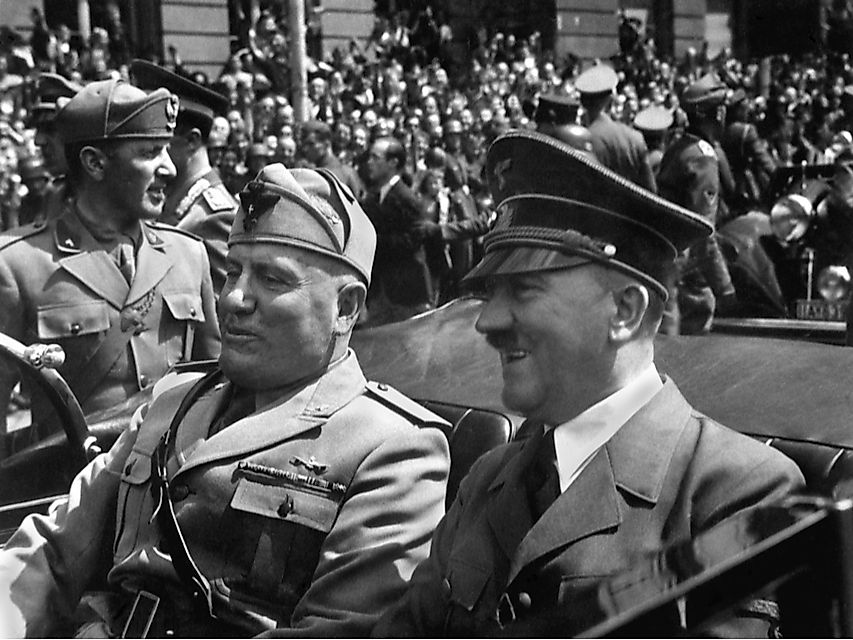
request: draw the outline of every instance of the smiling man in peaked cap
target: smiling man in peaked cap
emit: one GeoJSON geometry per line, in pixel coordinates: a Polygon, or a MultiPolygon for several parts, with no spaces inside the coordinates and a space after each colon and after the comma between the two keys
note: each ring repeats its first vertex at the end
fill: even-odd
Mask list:
{"type": "MultiPolygon", "coordinates": [[[[498,139],[487,153],[487,172],[499,219],[485,239],[485,257],[467,278],[486,297],[475,326],[501,357],[504,405],[526,417],[521,439],[486,453],[472,468],[434,536],[429,559],[417,568],[405,598],[373,630],[376,636],[480,637],[539,615],[562,615],[575,629],[586,612],[573,598],[581,587],[629,568],[635,555],[694,534],[754,506],[803,486],[797,465],[774,450],[722,426],[692,408],[671,379],[657,371],[654,361],[654,342],[678,251],[711,232],[711,225],[697,215],[641,189],[567,145],[537,133],[515,132],[498,139]]],[[[734,620],[736,634],[765,637],[768,622],[753,617],[734,620]]],[[[772,608],[751,603],[751,616],[772,608]]]]}
{"type": "Polygon", "coordinates": [[[72,609],[85,585],[109,583],[110,596],[90,604],[88,637],[246,637],[266,631],[281,637],[358,637],[367,635],[377,619],[402,593],[413,569],[427,554],[431,535],[443,512],[449,460],[444,421],[388,386],[367,382],[348,343],[370,282],[377,234],[353,195],[330,171],[267,166],[240,194],[242,205],[229,238],[227,279],[218,302],[223,341],[219,368],[203,378],[176,384],[164,381],[151,406],[140,412],[110,452],[96,459],[75,480],[68,505],[48,518],[36,516],[25,521],[0,554],[0,636],[60,634],[60,611],[72,609]]]}

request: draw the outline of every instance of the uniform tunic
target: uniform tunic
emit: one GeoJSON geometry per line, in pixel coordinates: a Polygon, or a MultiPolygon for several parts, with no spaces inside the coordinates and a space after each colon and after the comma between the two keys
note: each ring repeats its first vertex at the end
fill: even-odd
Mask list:
{"type": "MultiPolygon", "coordinates": [[[[553,613],[559,607],[570,613],[578,595],[597,581],[630,568],[637,555],[698,533],[737,513],[801,487],[804,479],[794,463],[775,450],[730,430],[701,415],[688,404],[670,379],[661,390],[616,433],[592,458],[566,491],[534,522],[525,484],[542,435],[500,446],[480,458],[463,481],[456,499],[434,535],[429,559],[417,568],[405,598],[381,620],[373,634],[382,637],[467,637],[498,631],[499,609],[521,618],[532,613],[553,613]]],[[[739,637],[753,637],[753,627],[739,637]]],[[[578,619],[589,612],[579,609],[578,619]]]]}
{"type": "MultiPolygon", "coordinates": [[[[169,367],[182,360],[218,357],[219,335],[207,256],[201,241],[189,234],[158,223],[140,223],[140,243],[136,256],[135,276],[129,285],[114,259],[83,225],[72,206],[61,217],[10,231],[0,237],[0,331],[26,344],[36,341],[61,344],[66,354],[65,363],[59,370],[76,393],[96,375],[94,389],[77,397],[86,413],[115,405],[163,376],[169,367]],[[127,339],[124,347],[95,353],[113,326],[127,339]],[[94,356],[105,360],[85,374],[85,363],[94,356]]],[[[0,397],[6,399],[18,373],[6,369],[0,377],[0,397]]]]}
{"type": "Polygon", "coordinates": [[[209,257],[211,274],[214,290],[218,296],[225,282],[225,264],[228,236],[239,206],[237,200],[229,193],[216,170],[212,169],[187,186],[181,193],[175,194],[169,199],[160,218],[162,222],[176,226],[196,235],[203,240],[209,257]]]}
{"type": "MultiPolygon", "coordinates": [[[[224,378],[193,405],[178,428],[175,450],[168,463],[175,514],[196,564],[211,583],[220,634],[251,635],[279,626],[278,635],[351,637],[368,634],[379,615],[400,597],[415,566],[426,557],[432,532],[443,514],[449,459],[447,441],[440,429],[415,427],[410,416],[394,407],[399,395],[389,388],[370,393],[353,352],[317,380],[208,437],[208,429],[231,397],[233,385],[224,378]]],[[[96,459],[74,480],[68,503],[50,518],[30,516],[0,553],[0,636],[38,636],[56,630],[55,623],[72,612],[85,586],[108,580],[114,589],[132,592],[141,587],[167,597],[171,607],[180,608],[187,592],[177,577],[153,514],[150,456],[192,382],[164,391],[107,454],[96,459]],[[108,525],[115,522],[114,542],[108,525]]],[[[211,630],[190,619],[177,629],[178,634],[204,638],[211,630]]]]}

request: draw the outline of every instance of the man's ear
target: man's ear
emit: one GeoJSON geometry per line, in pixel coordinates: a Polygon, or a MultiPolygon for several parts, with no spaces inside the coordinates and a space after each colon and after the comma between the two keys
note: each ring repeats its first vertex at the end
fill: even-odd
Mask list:
{"type": "Polygon", "coordinates": [[[367,290],[365,286],[362,282],[352,281],[345,284],[338,292],[338,316],[335,325],[335,333],[342,336],[348,334],[353,328],[365,304],[367,290]]]}
{"type": "Polygon", "coordinates": [[[84,172],[94,180],[99,181],[103,181],[105,174],[105,168],[108,161],[108,157],[104,151],[98,148],[91,146],[85,146],[80,150],[79,159],[84,172]]]}
{"type": "Polygon", "coordinates": [[[205,140],[198,128],[193,128],[183,135],[188,146],[191,151],[195,151],[204,145],[205,140]]]}
{"type": "Polygon", "coordinates": [[[629,282],[613,289],[612,293],[615,305],[615,310],[610,322],[609,333],[611,340],[621,343],[626,342],[636,335],[640,330],[650,302],[650,294],[646,286],[633,282],[629,282]]]}

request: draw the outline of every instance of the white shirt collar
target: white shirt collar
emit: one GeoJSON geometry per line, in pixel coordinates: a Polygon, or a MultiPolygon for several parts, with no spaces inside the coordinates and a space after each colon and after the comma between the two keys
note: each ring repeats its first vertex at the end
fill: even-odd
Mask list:
{"type": "Polygon", "coordinates": [[[400,180],[400,175],[395,173],[387,183],[380,188],[379,195],[379,202],[382,203],[389,192],[394,185],[400,180]]]}
{"type": "Polygon", "coordinates": [[[561,491],[565,491],[583,470],[596,452],[640,409],[663,387],[663,383],[653,363],[639,375],[622,388],[600,401],[572,419],[555,427],[554,437],[561,491]]]}

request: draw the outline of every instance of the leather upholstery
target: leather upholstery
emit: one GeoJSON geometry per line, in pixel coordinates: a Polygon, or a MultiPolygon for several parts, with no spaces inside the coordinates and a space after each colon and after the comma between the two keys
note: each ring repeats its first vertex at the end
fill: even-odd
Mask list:
{"type": "Polygon", "coordinates": [[[804,476],[809,490],[815,493],[836,499],[853,496],[853,449],[847,447],[789,438],[750,435],[777,449],[796,462],[804,476]]]}
{"type": "Polygon", "coordinates": [[[444,433],[449,443],[451,458],[451,463],[446,496],[446,505],[449,509],[461,481],[477,458],[492,448],[510,441],[516,430],[516,425],[504,414],[491,410],[477,409],[449,403],[427,400],[420,403],[448,421],[451,425],[449,431],[444,433]]]}

